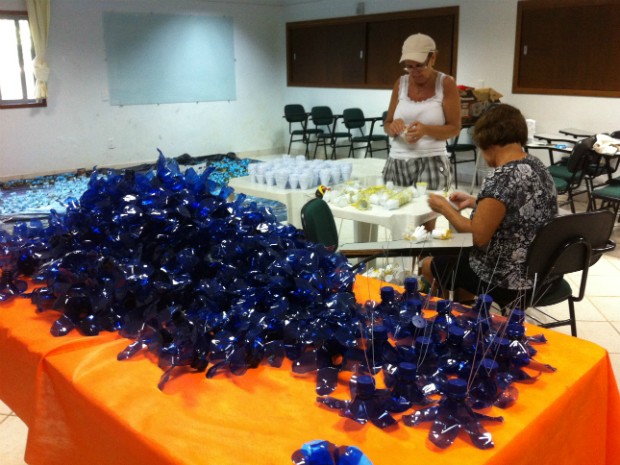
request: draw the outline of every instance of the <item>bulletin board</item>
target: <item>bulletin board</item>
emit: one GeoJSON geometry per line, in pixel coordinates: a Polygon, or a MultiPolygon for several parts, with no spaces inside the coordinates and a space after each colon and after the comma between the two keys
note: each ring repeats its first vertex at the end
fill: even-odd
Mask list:
{"type": "Polygon", "coordinates": [[[103,12],[103,27],[109,90],[110,105],[134,105],[214,101],[228,101],[236,98],[233,28],[233,18],[207,16],[103,12]]]}

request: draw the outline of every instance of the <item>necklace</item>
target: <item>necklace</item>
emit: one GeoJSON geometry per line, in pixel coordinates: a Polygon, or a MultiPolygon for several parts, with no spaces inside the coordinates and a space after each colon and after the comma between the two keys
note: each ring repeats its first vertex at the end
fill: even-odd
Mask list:
{"type": "Polygon", "coordinates": [[[409,78],[408,94],[410,99],[417,101],[428,99],[434,95],[434,87],[435,77],[433,72],[429,77],[424,83],[420,84],[416,84],[413,79],[409,78]]]}

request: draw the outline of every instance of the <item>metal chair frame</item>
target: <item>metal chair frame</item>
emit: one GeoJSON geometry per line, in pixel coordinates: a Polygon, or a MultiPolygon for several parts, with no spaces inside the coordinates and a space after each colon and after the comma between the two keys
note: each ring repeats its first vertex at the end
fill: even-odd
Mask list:
{"type": "Polygon", "coordinates": [[[328,157],[327,150],[327,146],[331,147],[331,151],[330,158],[336,159],[336,149],[342,147],[348,147],[350,143],[350,132],[336,131],[338,120],[343,115],[334,115],[330,107],[326,106],[316,106],[311,109],[311,118],[316,128],[321,131],[317,136],[317,141],[314,152],[314,159],[319,145],[323,146],[326,160],[328,157]],[[342,145],[338,145],[339,139],[346,139],[347,143],[342,145]]]}
{"type": "MultiPolygon", "coordinates": [[[[459,143],[459,140],[461,133],[459,133],[453,140],[452,142],[446,141],[446,149],[449,154],[449,160],[454,172],[454,180],[455,188],[458,189],[458,182],[457,165],[463,163],[474,163],[474,179],[477,186],[478,182],[477,161],[478,156],[476,144],[470,143],[459,143]],[[461,159],[462,160],[457,159],[457,153],[466,153],[468,152],[473,152],[473,158],[461,159]]],[[[470,127],[463,127],[461,132],[470,130],[470,127]]]]}
{"type": "Polygon", "coordinates": [[[553,177],[559,194],[567,194],[567,203],[569,203],[572,214],[576,213],[574,202],[574,196],[585,193],[588,195],[588,203],[590,203],[590,196],[592,188],[587,179],[588,173],[588,167],[596,160],[598,160],[598,156],[592,149],[591,139],[585,139],[573,146],[570,154],[566,159],[556,162],[548,168],[553,177]],[[585,184],[585,188],[580,190],[583,181],[585,184]]]}
{"type": "MultiPolygon", "coordinates": [[[[526,262],[528,274],[534,278],[535,288],[523,296],[523,307],[532,307],[553,321],[545,323],[538,322],[540,327],[549,328],[570,325],[572,335],[577,337],[575,302],[581,301],[585,295],[589,267],[595,264],[603,254],[615,249],[615,242],[610,239],[615,217],[608,211],[601,211],[580,213],[556,217],[540,228],[528,250],[526,262]],[[559,303],[568,301],[569,318],[557,320],[538,308],[559,303]],[[574,293],[569,283],[564,279],[563,274],[581,271],[581,276],[578,293],[574,293]]],[[[503,306],[514,305],[514,302],[497,302],[503,306]]],[[[531,319],[538,320],[529,314],[531,319]]]]}
{"type": "Polygon", "coordinates": [[[305,155],[307,159],[309,156],[309,146],[312,141],[312,136],[314,136],[314,141],[316,144],[316,137],[319,132],[323,132],[319,129],[313,128],[308,128],[309,113],[306,112],[302,104],[289,104],[284,106],[284,117],[288,123],[289,135],[290,133],[289,144],[287,153],[290,153],[293,142],[301,142],[305,144],[305,155]],[[297,124],[301,125],[299,129],[292,128],[297,124]]]}
{"type": "Polygon", "coordinates": [[[373,153],[384,151],[388,153],[390,148],[389,137],[385,134],[374,134],[375,125],[377,121],[382,121],[383,117],[376,117],[366,118],[362,110],[358,108],[348,108],[343,111],[343,122],[350,135],[350,145],[348,157],[354,156],[356,150],[364,150],[364,159],[370,154],[370,157],[373,158],[373,153]],[[373,150],[372,142],[385,142],[385,148],[377,149],[373,150]],[[367,135],[364,130],[368,122],[371,125],[367,135]],[[358,130],[360,134],[355,136],[353,131],[358,130]],[[355,143],[364,145],[356,147],[355,143]]]}

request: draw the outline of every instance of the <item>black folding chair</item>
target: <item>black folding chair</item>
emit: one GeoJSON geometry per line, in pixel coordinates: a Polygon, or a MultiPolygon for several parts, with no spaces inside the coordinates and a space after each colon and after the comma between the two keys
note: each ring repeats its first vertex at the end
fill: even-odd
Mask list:
{"type": "Polygon", "coordinates": [[[525,307],[533,307],[550,321],[544,322],[530,313],[527,314],[542,327],[549,328],[570,325],[572,335],[577,336],[575,302],[581,301],[585,295],[589,267],[595,264],[604,253],[615,249],[615,242],[610,239],[615,217],[611,212],[604,210],[599,211],[580,213],[556,217],[540,228],[528,250],[527,259],[527,271],[534,280],[535,288],[523,296],[524,302],[496,302],[504,307],[518,305],[525,307]],[[556,319],[538,308],[564,302],[568,301],[568,319],[556,319]],[[570,284],[562,275],[581,271],[578,293],[573,292],[570,284]]]}
{"type": "Polygon", "coordinates": [[[476,184],[478,184],[477,161],[477,148],[471,139],[469,132],[470,128],[466,127],[461,129],[460,133],[453,139],[446,141],[446,149],[449,154],[449,161],[453,168],[455,188],[458,189],[458,179],[457,168],[459,164],[466,163],[474,163],[474,179],[476,184]],[[462,153],[471,153],[470,157],[461,158],[457,156],[462,153]]]}
{"type": "Polygon", "coordinates": [[[322,130],[315,128],[308,128],[308,114],[302,105],[298,104],[289,104],[284,106],[284,117],[288,123],[290,136],[288,149],[287,153],[290,153],[291,147],[294,142],[301,142],[305,144],[305,155],[307,159],[309,156],[309,145],[312,141],[313,137],[316,142],[316,137],[322,130]]]}
{"type": "Polygon", "coordinates": [[[336,149],[340,147],[349,147],[351,135],[347,132],[341,131],[336,131],[337,123],[341,115],[334,115],[329,106],[316,106],[311,109],[311,118],[316,128],[321,131],[317,136],[317,143],[314,152],[314,158],[316,158],[316,152],[320,143],[323,147],[327,160],[327,146],[331,147],[331,158],[336,159],[336,149]],[[339,145],[339,140],[346,139],[346,143],[339,145]]]}
{"type": "Polygon", "coordinates": [[[358,108],[348,108],[343,111],[343,121],[345,126],[351,135],[350,140],[349,157],[354,156],[356,150],[364,150],[364,159],[368,156],[373,157],[373,153],[383,151],[389,152],[390,145],[389,138],[386,134],[374,134],[375,125],[377,121],[382,121],[383,117],[376,117],[366,118],[362,110],[358,108]],[[385,148],[373,149],[373,142],[380,142],[385,143],[385,148]],[[370,128],[366,134],[365,130],[367,123],[370,123],[370,128]],[[355,131],[358,132],[356,136],[355,131]]]}

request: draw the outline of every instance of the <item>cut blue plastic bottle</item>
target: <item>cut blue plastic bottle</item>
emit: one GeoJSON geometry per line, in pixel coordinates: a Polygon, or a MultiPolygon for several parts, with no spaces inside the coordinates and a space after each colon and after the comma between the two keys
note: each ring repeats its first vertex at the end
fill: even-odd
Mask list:
{"type": "Polygon", "coordinates": [[[484,421],[503,422],[503,417],[492,417],[475,412],[467,403],[467,381],[457,378],[448,380],[441,388],[443,396],[438,406],[429,407],[418,411],[410,415],[403,415],[403,422],[408,426],[415,426],[423,422],[432,422],[431,428],[429,432],[429,440],[438,447],[444,449],[451,445],[462,430],[469,435],[474,445],[482,450],[494,447],[491,435],[484,428],[480,422],[484,421]]]}
{"type": "Polygon", "coordinates": [[[475,315],[475,317],[471,324],[479,334],[488,334],[492,325],[491,309],[493,302],[493,298],[487,294],[479,295],[474,304],[472,309],[475,315]]]}
{"type": "MultiPolygon", "coordinates": [[[[0,242],[0,267],[1,271],[0,280],[0,302],[10,300],[15,297],[24,293],[27,289],[27,284],[24,280],[17,279],[17,263],[19,256],[19,247],[17,243],[11,243],[11,238],[6,237],[7,242],[0,242]]],[[[3,239],[0,236],[0,241],[3,239]]]]}
{"type": "Polygon", "coordinates": [[[392,334],[397,323],[399,310],[398,303],[400,296],[392,286],[383,286],[380,290],[380,302],[375,308],[381,323],[387,328],[390,333],[392,334]]]}
{"type": "Polygon", "coordinates": [[[408,362],[402,362],[391,372],[384,372],[385,381],[390,390],[390,400],[388,404],[387,409],[392,412],[403,412],[415,405],[426,405],[432,402],[424,393],[417,383],[417,368],[416,364],[408,362]]]}
{"type": "Polygon", "coordinates": [[[499,366],[495,360],[489,358],[485,358],[480,361],[476,367],[469,391],[470,405],[476,409],[482,409],[494,405],[501,408],[506,408],[514,404],[518,397],[518,391],[513,385],[503,386],[498,382],[497,377],[499,366]]]}
{"type": "Polygon", "coordinates": [[[426,334],[427,322],[423,315],[422,309],[423,305],[421,300],[414,298],[407,300],[402,300],[400,305],[398,319],[396,326],[393,333],[395,339],[400,341],[406,339],[414,339],[419,336],[426,334]]]}
{"type": "Polygon", "coordinates": [[[359,448],[352,446],[341,446],[337,448],[333,443],[321,440],[316,440],[305,443],[301,448],[292,454],[292,460],[295,465],[373,465],[370,461],[359,448]]]}
{"type": "Polygon", "coordinates": [[[452,301],[443,299],[436,302],[436,310],[437,314],[430,320],[433,335],[436,340],[440,341],[447,337],[448,328],[453,325],[461,324],[457,318],[452,312],[452,301]]]}
{"type": "Polygon", "coordinates": [[[398,361],[398,355],[396,350],[389,340],[389,336],[387,328],[382,325],[374,325],[366,329],[366,336],[362,343],[362,347],[352,348],[347,351],[346,358],[347,369],[355,372],[376,374],[387,364],[396,364],[398,361]]]}
{"type": "Polygon", "coordinates": [[[317,402],[321,403],[332,409],[339,410],[341,415],[362,424],[369,422],[382,429],[395,425],[396,421],[390,414],[387,408],[390,397],[387,389],[376,389],[374,379],[369,375],[362,375],[360,376],[352,376],[350,382],[351,400],[343,400],[335,398],[329,396],[316,398],[317,402]]]}
{"type": "Polygon", "coordinates": [[[473,359],[475,354],[464,344],[465,330],[461,327],[453,324],[448,327],[447,336],[441,343],[437,344],[436,348],[438,355],[438,360],[437,364],[439,373],[443,375],[456,375],[460,377],[467,378],[471,372],[473,359]]]}
{"type": "Polygon", "coordinates": [[[438,367],[438,361],[437,346],[429,336],[419,336],[415,339],[414,350],[416,360],[417,370],[419,374],[426,375],[431,375],[435,373],[438,367]]]}
{"type": "Polygon", "coordinates": [[[412,276],[409,276],[405,278],[403,285],[404,291],[402,297],[403,301],[408,301],[406,300],[413,299],[422,300],[419,290],[418,281],[416,277],[412,276]]]}

